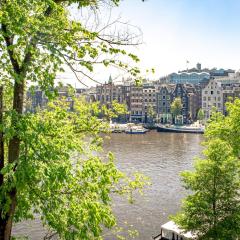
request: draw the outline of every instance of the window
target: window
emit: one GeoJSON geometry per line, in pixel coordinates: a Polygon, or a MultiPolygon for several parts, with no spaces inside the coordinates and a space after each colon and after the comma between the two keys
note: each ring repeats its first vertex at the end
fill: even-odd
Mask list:
{"type": "Polygon", "coordinates": [[[211,91],[211,95],[213,95],[213,91],[211,91]]]}

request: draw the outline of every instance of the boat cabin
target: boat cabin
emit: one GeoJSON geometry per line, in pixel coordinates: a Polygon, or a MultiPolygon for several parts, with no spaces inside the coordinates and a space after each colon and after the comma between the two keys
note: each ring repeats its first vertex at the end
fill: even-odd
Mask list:
{"type": "Polygon", "coordinates": [[[190,232],[186,232],[184,233],[173,221],[169,221],[161,226],[161,233],[157,236],[152,238],[155,240],[191,240],[196,239],[192,233],[190,232]]]}

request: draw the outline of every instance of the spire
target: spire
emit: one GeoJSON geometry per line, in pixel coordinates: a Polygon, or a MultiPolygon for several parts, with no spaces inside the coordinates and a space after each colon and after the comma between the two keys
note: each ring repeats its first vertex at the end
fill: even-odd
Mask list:
{"type": "Polygon", "coordinates": [[[108,83],[111,84],[113,83],[112,76],[110,74],[108,83]]]}

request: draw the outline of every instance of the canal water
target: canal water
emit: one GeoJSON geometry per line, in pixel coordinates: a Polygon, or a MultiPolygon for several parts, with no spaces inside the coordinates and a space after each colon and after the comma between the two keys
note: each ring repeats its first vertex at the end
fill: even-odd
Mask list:
{"type": "MultiPolygon", "coordinates": [[[[180,209],[181,200],[186,194],[181,184],[179,175],[181,171],[192,169],[194,157],[200,155],[202,148],[200,144],[203,139],[203,135],[193,134],[159,133],[152,131],[142,135],[116,134],[112,134],[110,139],[105,139],[104,150],[115,153],[118,167],[123,171],[129,174],[140,171],[151,179],[152,185],[146,189],[144,196],[136,195],[134,204],[129,204],[126,199],[114,198],[114,211],[118,219],[119,226],[123,227],[126,231],[130,229],[136,229],[139,234],[135,239],[144,240],[150,240],[152,236],[158,235],[160,231],[160,226],[168,220],[168,216],[176,213],[180,209]]],[[[40,222],[36,221],[34,222],[25,222],[14,227],[14,231],[15,235],[28,234],[30,238],[36,240],[43,239],[43,234],[40,222]]],[[[105,240],[116,239],[111,233],[106,232],[105,240]]]]}

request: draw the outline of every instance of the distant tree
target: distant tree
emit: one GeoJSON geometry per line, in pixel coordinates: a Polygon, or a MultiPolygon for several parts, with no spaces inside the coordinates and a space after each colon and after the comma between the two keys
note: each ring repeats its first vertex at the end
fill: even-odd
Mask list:
{"type": "Polygon", "coordinates": [[[147,114],[148,122],[150,120],[152,123],[156,117],[156,113],[153,108],[153,105],[152,107],[151,105],[147,107],[147,114]]]}
{"type": "Polygon", "coordinates": [[[200,122],[201,121],[203,120],[205,116],[204,112],[201,108],[198,110],[197,118],[200,122]]]}
{"type": "Polygon", "coordinates": [[[212,239],[216,240],[233,239],[237,239],[240,235],[240,147],[240,110],[240,101],[239,99],[232,103],[227,103],[228,116],[224,117],[220,112],[214,112],[205,134],[206,140],[205,144],[206,148],[204,151],[205,159],[198,159],[195,164],[195,169],[193,172],[189,171],[182,173],[183,182],[186,189],[192,192],[183,202],[182,209],[180,213],[172,219],[186,231],[191,231],[198,235],[200,239],[212,239]]]}
{"type": "Polygon", "coordinates": [[[171,112],[175,120],[175,123],[178,118],[178,116],[180,116],[182,112],[182,108],[183,106],[181,100],[181,99],[182,98],[179,97],[175,98],[171,105],[171,112]]]}
{"type": "Polygon", "coordinates": [[[115,120],[119,119],[124,116],[128,113],[127,109],[127,105],[124,103],[118,103],[117,100],[113,100],[111,104],[107,106],[106,105],[102,105],[102,111],[100,115],[102,117],[108,117],[107,121],[115,120]]]}

